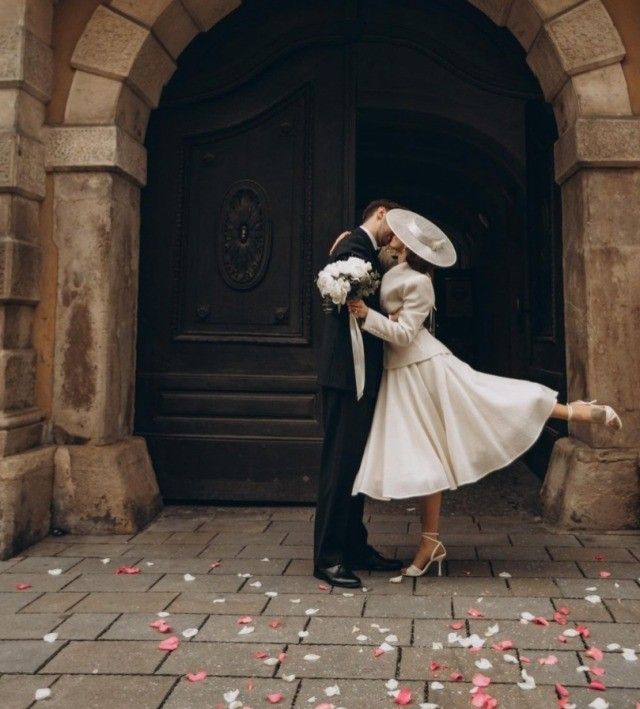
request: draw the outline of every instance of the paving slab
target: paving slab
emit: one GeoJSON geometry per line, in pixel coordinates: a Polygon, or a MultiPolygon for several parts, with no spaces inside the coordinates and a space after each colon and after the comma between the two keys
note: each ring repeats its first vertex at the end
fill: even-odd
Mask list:
{"type": "Polygon", "coordinates": [[[620,547],[604,547],[600,548],[596,547],[585,548],[559,547],[550,544],[547,548],[549,553],[553,560],[560,561],[564,560],[575,561],[596,561],[606,566],[607,562],[620,561],[632,562],[636,560],[633,555],[628,549],[620,547]]]}
{"type": "Polygon", "coordinates": [[[42,639],[43,636],[61,624],[65,617],[58,614],[0,614],[0,639],[6,640],[15,639],[42,639]]]}
{"type": "MultiPolygon", "coordinates": [[[[174,678],[155,676],[64,675],[52,687],[52,696],[44,702],[47,708],[62,709],[115,709],[121,707],[136,707],[136,709],[154,709],[160,707],[174,684],[174,678]]],[[[48,679],[43,676],[42,681],[48,679]]]]}
{"type": "Polygon", "coordinates": [[[122,556],[124,553],[129,551],[131,547],[126,544],[107,543],[103,544],[78,543],[74,544],[66,544],[63,549],[55,556],[68,557],[94,557],[98,558],[122,556]]]}
{"type": "Polygon", "coordinates": [[[115,613],[78,613],[68,616],[64,622],[55,628],[60,640],[94,640],[99,636],[115,621],[119,614],[115,613]]]}
{"type": "Polygon", "coordinates": [[[551,597],[559,594],[560,590],[553,579],[541,578],[509,578],[507,582],[513,596],[534,596],[551,597]]]}
{"type": "MultiPolygon", "coordinates": [[[[633,624],[629,623],[599,622],[589,622],[588,627],[591,634],[588,640],[588,645],[594,645],[605,651],[608,644],[617,643],[623,647],[638,648],[640,641],[640,629],[633,624]]],[[[640,665],[637,670],[640,672],[640,665]]]]}
{"type": "Polygon", "coordinates": [[[599,603],[593,604],[583,599],[563,598],[557,597],[551,599],[556,608],[564,607],[570,609],[569,620],[576,622],[582,622],[599,621],[606,622],[612,620],[608,607],[603,603],[599,603]]]}
{"type": "Polygon", "coordinates": [[[268,643],[290,643],[295,644],[301,642],[298,633],[304,630],[308,621],[306,617],[291,616],[285,617],[280,617],[268,615],[260,616],[250,616],[254,619],[247,625],[238,624],[238,617],[229,615],[218,615],[209,617],[194,640],[198,642],[268,643]],[[240,634],[241,630],[247,626],[254,629],[250,634],[240,634]]]}
{"type": "Polygon", "coordinates": [[[25,591],[18,594],[12,592],[4,593],[0,593],[0,613],[14,613],[25,607],[44,594],[31,591],[25,591]]]}
{"type": "Polygon", "coordinates": [[[72,582],[79,575],[72,572],[55,576],[45,573],[0,574],[0,592],[5,593],[9,592],[24,593],[23,590],[18,589],[17,584],[29,584],[29,591],[36,592],[58,591],[72,582]]]}
{"type": "Polygon", "coordinates": [[[58,652],[64,643],[58,641],[50,643],[39,640],[0,640],[0,673],[35,673],[47,660],[58,652]]]}
{"type": "Polygon", "coordinates": [[[493,575],[491,565],[488,561],[447,559],[444,565],[447,576],[462,577],[490,577],[493,575]]]}
{"type": "Polygon", "coordinates": [[[584,649],[584,644],[580,636],[574,637],[566,637],[565,644],[558,640],[558,636],[567,628],[571,628],[574,624],[568,624],[563,627],[555,623],[545,626],[534,623],[523,624],[518,621],[504,620],[496,621],[485,621],[470,619],[469,624],[470,632],[487,638],[486,647],[502,640],[511,640],[516,648],[523,650],[539,650],[558,651],[571,649],[576,651],[584,649]],[[499,628],[498,632],[487,637],[486,632],[497,624],[499,628]]]}
{"type": "Polygon", "coordinates": [[[158,643],[153,641],[120,641],[98,640],[96,641],[71,641],[39,671],[45,674],[49,673],[62,674],[152,674],[161,662],[165,653],[158,649],[158,643]]]}
{"type": "MultiPolygon", "coordinates": [[[[281,545],[288,533],[282,530],[274,530],[267,528],[266,531],[262,531],[257,533],[250,533],[245,530],[241,531],[223,531],[216,533],[215,537],[211,542],[210,546],[241,543],[248,547],[254,546],[281,545]]],[[[301,542],[293,542],[293,544],[313,544],[313,538],[312,540],[301,542]]],[[[291,545],[287,542],[286,545],[291,545]]]]}
{"type": "Polygon", "coordinates": [[[307,626],[308,636],[302,639],[302,644],[342,644],[379,646],[390,635],[394,635],[398,638],[392,642],[395,646],[411,645],[411,619],[399,619],[395,618],[391,621],[387,618],[359,617],[343,618],[321,617],[313,616],[307,626]]]}
{"type": "MultiPolygon", "coordinates": [[[[141,570],[140,574],[119,574],[87,573],[79,575],[64,587],[66,592],[90,592],[94,591],[107,592],[138,592],[148,590],[162,578],[162,574],[150,573],[141,570]]],[[[163,591],[172,589],[159,589],[163,591]]]]}
{"type": "Polygon", "coordinates": [[[378,658],[373,655],[373,648],[349,645],[310,645],[298,645],[288,648],[286,660],[278,669],[278,676],[292,673],[299,677],[308,677],[338,680],[343,678],[382,679],[387,679],[394,676],[398,650],[383,653],[378,658]],[[317,656],[317,660],[304,659],[317,656]]]}
{"type": "Polygon", "coordinates": [[[33,705],[36,689],[45,688],[57,680],[57,676],[45,676],[13,675],[5,674],[0,679],[0,695],[3,709],[26,709],[33,705]]]}
{"type": "Polygon", "coordinates": [[[368,597],[364,615],[368,617],[376,617],[387,618],[391,617],[406,618],[451,618],[451,598],[444,596],[417,597],[387,596],[368,597]]]}
{"type": "Polygon", "coordinates": [[[248,680],[223,678],[219,677],[208,677],[204,682],[192,683],[183,678],[178,681],[163,709],[200,709],[204,707],[215,706],[225,707],[229,704],[224,700],[225,693],[238,691],[238,701],[243,702],[244,706],[259,707],[274,707],[268,700],[267,695],[277,693],[282,695],[282,699],[277,703],[277,707],[291,708],[299,685],[299,681],[287,682],[280,679],[263,679],[259,678],[248,680]]]}
{"type": "MultiPolygon", "coordinates": [[[[313,549],[311,545],[263,545],[253,544],[244,547],[237,555],[240,558],[252,558],[256,559],[265,557],[269,558],[304,559],[313,559],[313,549]]],[[[216,547],[212,545],[210,553],[214,553],[216,547]]]]}
{"type": "Polygon", "coordinates": [[[172,613],[200,613],[230,615],[260,614],[266,606],[269,599],[265,596],[249,594],[237,595],[210,593],[181,593],[175,599],[166,609],[172,613]]]}
{"type": "Polygon", "coordinates": [[[514,546],[542,546],[553,545],[559,547],[582,547],[581,543],[575,535],[571,534],[535,532],[528,533],[516,532],[509,532],[509,539],[514,546]]]}
{"type": "Polygon", "coordinates": [[[454,616],[462,618],[469,617],[467,610],[474,608],[484,613],[487,619],[508,619],[519,620],[522,612],[529,612],[536,616],[552,617],[554,609],[549,599],[537,597],[495,597],[485,596],[480,602],[477,597],[453,597],[454,616]]]}
{"type": "MultiPolygon", "coordinates": [[[[256,646],[251,644],[239,644],[208,642],[191,642],[183,644],[175,651],[168,654],[156,674],[184,675],[189,672],[205,671],[211,676],[225,676],[246,678],[254,676],[271,677],[274,673],[274,666],[265,664],[262,659],[256,659],[256,646]]],[[[284,645],[264,644],[260,646],[260,651],[267,653],[269,657],[277,657],[279,653],[284,652],[284,645]]]]}
{"type": "MultiPolygon", "coordinates": [[[[219,562],[221,565],[214,569],[210,569],[209,573],[213,575],[234,574],[245,574],[249,573],[253,576],[259,577],[264,576],[280,576],[290,564],[288,559],[269,559],[266,561],[263,559],[243,559],[224,558],[214,560],[219,562]]],[[[299,575],[311,576],[311,570],[299,575]]],[[[313,564],[310,561],[306,561],[307,564],[313,564]]],[[[211,562],[207,561],[210,567],[211,562]]]]}
{"type": "Polygon", "coordinates": [[[611,547],[634,548],[640,547],[640,534],[637,532],[632,532],[628,534],[602,533],[596,534],[578,533],[578,538],[583,546],[592,548],[597,547],[611,547]]]}
{"type": "Polygon", "coordinates": [[[508,563],[495,565],[505,567],[500,569],[508,572],[514,577],[519,577],[523,578],[532,577],[545,577],[549,578],[564,577],[569,578],[574,577],[583,579],[583,574],[575,562],[571,561],[529,560],[510,560],[508,563]]]}
{"type": "MultiPolygon", "coordinates": [[[[508,545],[483,545],[479,544],[477,550],[479,558],[494,561],[501,566],[507,566],[507,562],[513,560],[536,560],[547,561],[551,558],[545,546],[520,546],[516,547],[508,545]]],[[[560,548],[566,549],[564,546],[560,548]]],[[[500,570],[507,570],[506,568],[500,570]]]]}
{"type": "Polygon", "coordinates": [[[618,599],[614,600],[607,600],[605,603],[606,608],[611,614],[616,622],[640,624],[640,601],[634,600],[623,600],[618,599]]]}
{"type": "Polygon", "coordinates": [[[190,545],[200,545],[204,546],[210,543],[216,533],[212,531],[198,531],[196,532],[173,532],[163,541],[163,545],[169,544],[190,545]]]}
{"type": "MultiPolygon", "coordinates": [[[[585,673],[577,670],[580,665],[587,664],[582,661],[578,653],[571,651],[555,651],[551,653],[532,650],[526,652],[526,657],[530,658],[530,663],[523,665],[529,674],[533,676],[537,684],[552,684],[559,683],[568,687],[575,686],[584,686],[589,682],[585,673]],[[540,664],[539,660],[549,658],[550,654],[557,658],[557,664],[540,664]]],[[[520,653],[521,662],[525,653],[520,653]]]]}
{"type": "MultiPolygon", "coordinates": [[[[123,566],[139,566],[142,557],[127,557],[126,559],[119,556],[112,558],[108,557],[96,558],[85,558],[71,568],[69,572],[77,575],[84,574],[114,574],[117,569],[123,566]]],[[[53,557],[63,562],[65,557],[53,557]]],[[[146,567],[142,570],[152,572],[150,567],[146,567]]]]}
{"type": "Polygon", "coordinates": [[[255,575],[243,582],[241,593],[254,593],[263,594],[267,591],[274,591],[280,593],[321,594],[326,595],[331,592],[331,588],[324,584],[310,575],[292,576],[265,576],[255,575]]]}
{"type": "MultiPolygon", "coordinates": [[[[317,594],[313,595],[281,594],[270,600],[265,612],[274,616],[305,616],[309,610],[314,609],[318,611],[312,615],[329,616],[360,616],[365,600],[364,594],[356,589],[352,598],[333,594],[329,595],[317,594]]],[[[383,599],[370,599],[370,603],[374,600],[385,600],[383,599]]],[[[245,594],[249,597],[254,594],[245,594]]]]}
{"type": "MultiPolygon", "coordinates": [[[[334,682],[326,680],[308,679],[306,678],[302,680],[295,707],[314,707],[323,703],[331,703],[335,706],[342,706],[351,709],[372,709],[376,707],[394,707],[393,697],[389,697],[389,691],[386,686],[386,680],[372,680],[342,679],[334,682]],[[338,686],[340,695],[328,697],[325,690],[338,686]],[[315,696],[315,701],[308,701],[315,696]]],[[[425,682],[401,682],[399,687],[408,689],[412,694],[412,702],[410,706],[417,707],[418,703],[424,701],[425,682]]]]}
{"type": "Polygon", "coordinates": [[[589,673],[591,679],[598,679],[604,683],[606,687],[620,687],[638,690],[639,679],[639,671],[640,659],[635,661],[629,661],[625,659],[621,653],[617,653],[606,652],[602,661],[597,662],[591,659],[583,653],[580,653],[581,662],[585,665],[592,667],[597,666],[604,668],[606,673],[602,676],[596,676],[595,674],[589,673]]]}
{"type": "Polygon", "coordinates": [[[448,643],[448,635],[453,632],[463,636],[467,636],[467,623],[463,621],[464,623],[463,627],[454,631],[451,627],[452,619],[445,620],[443,619],[435,620],[415,619],[414,624],[413,646],[418,646],[431,647],[433,642],[442,643],[446,647],[448,643]]]}
{"type": "Polygon", "coordinates": [[[244,584],[246,580],[235,575],[214,575],[202,574],[198,575],[190,574],[165,574],[153,587],[154,592],[168,591],[179,592],[199,592],[206,593],[235,592],[244,584]]]}
{"type": "Polygon", "coordinates": [[[129,557],[144,558],[142,557],[172,558],[179,559],[186,558],[197,557],[207,548],[203,545],[186,544],[162,545],[138,544],[130,544],[121,555],[129,562],[129,557]]]}
{"type": "Polygon", "coordinates": [[[443,595],[448,596],[512,596],[505,580],[501,578],[440,577],[425,577],[416,578],[415,594],[421,596],[443,595]]]}
{"type": "Polygon", "coordinates": [[[627,580],[601,579],[577,579],[557,578],[556,582],[562,593],[565,597],[579,598],[583,598],[588,595],[597,594],[603,598],[640,599],[640,585],[634,581],[627,580]]]}
{"type": "Polygon", "coordinates": [[[489,669],[481,670],[495,682],[514,682],[520,679],[518,666],[504,661],[500,653],[490,650],[483,650],[479,652],[471,652],[467,649],[462,648],[435,650],[425,647],[415,647],[411,648],[403,648],[399,675],[399,679],[425,679],[442,682],[449,681],[451,673],[459,671],[468,682],[477,673],[482,671],[474,664],[483,660],[489,660],[493,666],[489,669]],[[431,669],[432,663],[437,663],[438,667],[431,669]]]}
{"type": "Polygon", "coordinates": [[[110,592],[100,593],[96,592],[87,594],[73,609],[73,613],[100,613],[123,612],[157,612],[165,609],[178,594],[171,592],[110,592]]]}
{"type": "Polygon", "coordinates": [[[623,579],[634,579],[636,580],[640,578],[640,562],[611,562],[581,561],[577,564],[586,577],[593,578],[600,578],[600,572],[608,572],[613,580],[623,579]]]}
{"type": "MultiPolygon", "coordinates": [[[[553,687],[548,685],[542,685],[533,690],[523,691],[515,684],[493,683],[486,689],[487,693],[498,701],[498,707],[525,709],[542,709],[557,707],[557,696],[553,687]]],[[[471,705],[471,695],[472,684],[464,682],[445,682],[443,690],[428,689],[428,701],[432,702],[445,709],[469,709],[471,705]]]]}
{"type": "Polygon", "coordinates": [[[115,640],[145,640],[158,642],[172,635],[176,635],[183,640],[181,633],[188,628],[201,628],[207,616],[203,614],[172,614],[167,617],[163,618],[172,629],[169,633],[163,634],[150,627],[150,623],[158,620],[159,616],[154,613],[124,613],[102,634],[100,639],[115,640]]]}
{"type": "Polygon", "coordinates": [[[66,592],[55,592],[42,594],[33,601],[21,609],[20,613],[62,613],[67,611],[72,608],[88,595],[87,593],[75,592],[66,592]]]}
{"type": "Polygon", "coordinates": [[[75,568],[79,563],[83,561],[82,557],[77,557],[33,556],[18,560],[15,564],[9,566],[5,571],[9,573],[28,574],[46,573],[50,570],[55,569],[60,569],[64,572],[74,569],[78,573],[82,572],[75,568]]]}
{"type": "Polygon", "coordinates": [[[576,688],[571,690],[570,701],[580,707],[588,707],[591,702],[598,697],[600,697],[608,702],[611,709],[636,709],[640,701],[640,691],[636,689],[634,690],[610,688],[603,694],[593,690],[582,688],[576,688]]]}

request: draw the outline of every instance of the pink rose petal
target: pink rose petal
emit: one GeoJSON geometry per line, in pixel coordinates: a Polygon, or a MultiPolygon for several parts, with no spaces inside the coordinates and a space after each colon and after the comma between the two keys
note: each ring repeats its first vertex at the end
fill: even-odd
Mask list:
{"type": "Polygon", "coordinates": [[[602,650],[592,645],[584,654],[589,657],[599,662],[603,659],[603,654],[602,650]]]}
{"type": "Polygon", "coordinates": [[[477,609],[472,607],[473,608],[469,608],[467,612],[469,616],[476,618],[484,618],[485,614],[477,609]]]}
{"type": "Polygon", "coordinates": [[[602,578],[608,578],[611,576],[611,572],[602,570],[604,571],[602,571],[599,572],[599,576],[602,578]]]}
{"type": "Polygon", "coordinates": [[[196,673],[188,673],[185,678],[190,682],[199,682],[205,680],[208,674],[204,671],[200,671],[196,673]]]}
{"type": "Polygon", "coordinates": [[[557,636],[557,640],[562,643],[567,643],[568,640],[566,636],[562,635],[558,635],[560,636],[557,636]]]}
{"type": "Polygon", "coordinates": [[[280,620],[274,620],[269,623],[269,626],[274,629],[277,629],[281,627],[282,625],[282,621],[280,620]]]}
{"type": "Polygon", "coordinates": [[[452,674],[451,672],[449,679],[452,681],[461,681],[464,679],[462,674],[458,672],[453,672],[452,674]]]}
{"type": "Polygon", "coordinates": [[[219,568],[221,566],[221,562],[219,561],[215,561],[211,563],[210,568],[213,569],[219,568]]]}
{"type": "Polygon", "coordinates": [[[585,625],[579,624],[576,627],[576,631],[584,638],[586,639],[590,637],[590,631],[585,625]]]}
{"type": "Polygon", "coordinates": [[[435,661],[431,661],[430,664],[430,669],[433,673],[441,668],[441,664],[439,662],[435,661]]]}
{"type": "Polygon", "coordinates": [[[481,673],[476,673],[472,679],[472,684],[477,687],[487,687],[491,682],[491,678],[481,673]]]}
{"type": "Polygon", "coordinates": [[[384,649],[383,651],[380,647],[376,647],[373,651],[373,655],[376,657],[378,657],[384,654],[384,649]]]}
{"type": "Polygon", "coordinates": [[[235,622],[238,624],[243,625],[247,625],[252,623],[254,619],[250,616],[242,616],[235,622]]]}
{"type": "Polygon", "coordinates": [[[539,616],[534,618],[532,622],[539,625],[547,626],[549,625],[549,621],[545,618],[541,616],[539,616]]]}
{"type": "Polygon", "coordinates": [[[286,652],[279,652],[277,656],[279,661],[282,662],[283,662],[286,660],[287,654],[286,652]]]}
{"type": "Polygon", "coordinates": [[[600,691],[606,691],[606,687],[605,686],[601,681],[597,680],[593,680],[589,683],[588,687],[595,690],[600,691]]]}
{"type": "Polygon", "coordinates": [[[565,615],[569,615],[570,613],[570,612],[569,608],[565,607],[560,607],[557,612],[562,614],[565,615]]]}
{"type": "Polygon", "coordinates": [[[451,629],[456,630],[460,629],[465,626],[465,622],[463,621],[454,621],[456,622],[452,622],[449,626],[451,629]]]}
{"type": "Polygon", "coordinates": [[[268,653],[263,651],[259,651],[255,653],[255,658],[258,659],[264,659],[268,657],[268,653]]]}
{"type": "Polygon", "coordinates": [[[318,590],[324,591],[328,591],[330,590],[330,586],[322,583],[318,585],[318,590]]]}
{"type": "Polygon", "coordinates": [[[601,667],[596,666],[589,668],[589,672],[597,676],[603,676],[605,673],[605,669],[601,667]]]}
{"type": "Polygon", "coordinates": [[[531,661],[529,657],[525,656],[521,656],[521,662],[529,664],[531,661]]]}
{"type": "Polygon", "coordinates": [[[170,625],[168,625],[164,619],[159,619],[149,624],[150,626],[155,629],[162,633],[170,632],[172,629],[170,625]]]}
{"type": "Polygon", "coordinates": [[[480,690],[474,694],[472,700],[472,706],[481,709],[493,709],[498,706],[497,700],[493,697],[485,693],[481,690],[480,690]]]}
{"type": "Polygon", "coordinates": [[[17,584],[16,582],[16,589],[19,590],[26,590],[33,587],[32,586],[31,584],[22,582],[18,582],[17,584]]]}
{"type": "Polygon", "coordinates": [[[246,688],[248,691],[252,691],[254,689],[255,685],[253,679],[248,679],[246,683],[246,688]]]}
{"type": "Polygon", "coordinates": [[[491,645],[492,649],[500,651],[508,650],[514,648],[513,642],[510,640],[503,640],[491,645]]]}
{"type": "Polygon", "coordinates": [[[597,561],[601,561],[605,560],[605,558],[604,554],[600,553],[598,553],[594,555],[594,559],[597,561]]]}
{"type": "Polygon", "coordinates": [[[410,690],[406,688],[401,688],[398,693],[394,701],[395,704],[400,705],[407,705],[411,703],[412,699],[412,694],[410,690]]]}
{"type": "Polygon", "coordinates": [[[136,567],[125,566],[121,566],[116,569],[114,573],[117,575],[135,575],[141,572],[140,568],[136,567]]]}
{"type": "Polygon", "coordinates": [[[557,656],[553,655],[549,655],[549,656],[544,657],[540,657],[539,656],[538,661],[540,665],[555,665],[559,662],[557,656]]]}
{"type": "Polygon", "coordinates": [[[180,639],[176,636],[172,636],[164,640],[159,643],[159,649],[165,651],[173,651],[177,649],[180,643],[180,639]]]}
{"type": "Polygon", "coordinates": [[[557,682],[554,686],[559,699],[567,698],[569,696],[569,692],[567,688],[561,684],[557,682]]]}
{"type": "Polygon", "coordinates": [[[266,700],[271,704],[276,704],[280,702],[283,698],[282,694],[278,692],[274,692],[276,693],[271,693],[266,695],[266,700]]]}
{"type": "Polygon", "coordinates": [[[335,709],[335,705],[327,703],[323,703],[316,706],[315,709],[335,709]]]}
{"type": "Polygon", "coordinates": [[[567,620],[566,616],[558,611],[556,611],[553,617],[555,622],[561,625],[566,625],[568,621],[567,620]]]}

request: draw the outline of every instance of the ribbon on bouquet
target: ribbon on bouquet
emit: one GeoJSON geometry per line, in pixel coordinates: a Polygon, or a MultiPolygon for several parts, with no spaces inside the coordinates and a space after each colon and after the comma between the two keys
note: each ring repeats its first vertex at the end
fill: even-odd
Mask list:
{"type": "Polygon", "coordinates": [[[365,368],[364,345],[362,335],[356,316],[350,312],[349,320],[350,332],[353,355],[356,390],[357,401],[361,399],[363,395],[365,382],[365,368]]]}

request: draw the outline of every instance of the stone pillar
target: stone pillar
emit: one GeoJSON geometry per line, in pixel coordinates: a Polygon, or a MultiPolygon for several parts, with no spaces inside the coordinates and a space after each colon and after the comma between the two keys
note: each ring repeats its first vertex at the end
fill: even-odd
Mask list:
{"type": "Polygon", "coordinates": [[[616,433],[604,428],[580,424],[570,424],[571,437],[557,441],[542,491],[545,514],[549,521],[567,528],[618,529],[638,527],[640,519],[640,199],[640,119],[579,119],[557,144],[556,164],[562,187],[564,231],[563,237],[567,363],[569,399],[594,399],[614,405],[623,419],[623,429],[616,433]]]}
{"type": "Polygon", "coordinates": [[[35,355],[31,335],[34,308],[38,301],[39,255],[39,204],[44,197],[44,151],[42,136],[45,103],[51,96],[52,72],[51,32],[52,8],[51,0],[0,0],[0,558],[5,558],[46,535],[49,531],[53,473],[53,446],[43,446],[43,415],[35,403],[35,355]]]}
{"type": "Polygon", "coordinates": [[[155,517],[161,506],[159,491],[144,439],[132,436],[134,395],[139,243],[139,192],[145,176],[145,151],[140,144],[116,126],[85,128],[49,128],[47,138],[47,168],[54,173],[54,238],[58,251],[58,285],[54,363],[53,437],[56,443],[53,519],[55,525],[76,533],[123,533],[136,531],[155,517]],[[77,172],[78,165],[90,166],[90,171],[77,172]]]}

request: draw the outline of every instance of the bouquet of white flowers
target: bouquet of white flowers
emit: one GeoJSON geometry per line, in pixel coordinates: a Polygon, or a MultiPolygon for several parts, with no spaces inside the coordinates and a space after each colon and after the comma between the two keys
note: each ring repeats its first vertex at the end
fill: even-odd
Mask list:
{"type": "MultiPolygon", "coordinates": [[[[328,264],[318,275],[316,282],[323,299],[323,310],[330,315],[336,308],[339,313],[341,308],[345,304],[347,299],[362,299],[376,292],[380,285],[380,275],[373,269],[372,264],[357,257],[351,257],[347,259],[328,264]]],[[[349,314],[349,324],[353,355],[357,400],[361,398],[364,390],[365,374],[364,346],[361,332],[355,315],[349,314]]]]}
{"type": "Polygon", "coordinates": [[[328,264],[318,275],[316,282],[323,299],[323,308],[326,313],[330,313],[337,308],[338,312],[346,302],[347,298],[358,299],[364,298],[376,292],[380,284],[380,275],[373,269],[372,264],[357,257],[350,257],[347,259],[328,264]]]}

